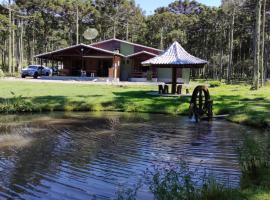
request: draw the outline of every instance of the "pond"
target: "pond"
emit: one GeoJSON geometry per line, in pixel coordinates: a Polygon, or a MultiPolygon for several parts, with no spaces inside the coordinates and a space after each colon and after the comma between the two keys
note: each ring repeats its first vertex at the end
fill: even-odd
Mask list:
{"type": "MultiPolygon", "coordinates": [[[[157,166],[165,166],[173,163],[177,165],[180,159],[185,158],[192,168],[210,172],[216,176],[220,182],[228,182],[237,187],[240,179],[240,172],[236,150],[237,145],[245,133],[260,134],[256,130],[224,121],[202,122],[198,124],[191,122],[185,117],[161,115],[114,113],[55,113],[51,114],[17,115],[0,116],[0,198],[35,199],[116,199],[119,188],[124,187],[131,187],[143,178],[146,170],[150,170],[157,166]]],[[[139,199],[153,199],[146,186],[139,191],[139,199]]]]}

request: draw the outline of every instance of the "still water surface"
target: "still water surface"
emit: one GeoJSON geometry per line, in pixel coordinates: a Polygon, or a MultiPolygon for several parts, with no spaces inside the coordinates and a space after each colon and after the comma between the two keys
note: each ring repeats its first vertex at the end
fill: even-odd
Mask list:
{"type": "MultiPolygon", "coordinates": [[[[192,123],[186,117],[177,117],[162,115],[109,113],[55,113],[53,114],[0,116],[0,199],[95,199],[116,199],[118,189],[124,186],[131,187],[144,177],[144,172],[158,166],[177,164],[181,158],[187,160],[191,167],[202,172],[206,170],[215,176],[224,183],[229,182],[234,186],[239,185],[240,172],[236,150],[237,145],[245,133],[261,134],[255,130],[242,126],[223,121],[203,122],[199,124],[192,123]]],[[[145,185],[139,192],[139,199],[153,199],[147,190],[145,185]]]]}

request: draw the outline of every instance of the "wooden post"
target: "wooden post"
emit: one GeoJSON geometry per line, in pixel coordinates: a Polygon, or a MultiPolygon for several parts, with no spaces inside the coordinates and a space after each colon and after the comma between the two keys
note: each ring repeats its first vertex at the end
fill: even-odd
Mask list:
{"type": "Polygon", "coordinates": [[[172,94],[175,94],[176,92],[177,78],[177,71],[176,67],[173,67],[172,70],[172,94]]]}

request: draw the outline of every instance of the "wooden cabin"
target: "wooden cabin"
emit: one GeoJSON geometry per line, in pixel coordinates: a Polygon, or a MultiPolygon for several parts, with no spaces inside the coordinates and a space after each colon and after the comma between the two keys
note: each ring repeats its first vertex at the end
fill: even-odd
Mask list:
{"type": "Polygon", "coordinates": [[[155,67],[146,67],[141,64],[144,61],[154,57],[162,53],[162,51],[158,49],[146,46],[117,39],[110,39],[88,45],[80,44],[50,52],[37,55],[36,57],[40,60],[41,64],[47,63],[49,60],[52,61],[62,62],[63,66],[62,75],[69,76],[81,76],[83,71],[84,76],[94,77],[111,78],[115,79],[116,78],[122,81],[146,81],[150,73],[154,79],[159,75],[155,67]]]}

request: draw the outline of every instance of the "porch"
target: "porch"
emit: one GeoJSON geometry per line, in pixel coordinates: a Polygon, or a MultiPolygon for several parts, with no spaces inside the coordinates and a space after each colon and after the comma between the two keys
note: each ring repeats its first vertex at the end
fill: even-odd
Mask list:
{"type": "Polygon", "coordinates": [[[35,57],[38,58],[41,65],[46,64],[46,66],[48,62],[55,63],[61,62],[63,67],[59,72],[58,75],[72,77],[73,80],[75,76],[76,77],[91,77],[91,79],[97,77],[101,77],[115,79],[119,79],[120,73],[120,67],[121,59],[123,55],[116,51],[109,51],[90,46],[82,44],[77,45],[62,49],[56,51],[38,55],[35,57]]]}
{"type": "Polygon", "coordinates": [[[128,56],[126,58],[128,63],[129,63],[131,70],[129,74],[128,80],[132,82],[136,82],[153,81],[157,81],[157,77],[158,75],[157,71],[155,67],[146,67],[141,64],[143,61],[147,60],[156,56],[157,55],[146,51],[142,51],[128,56]]]}

